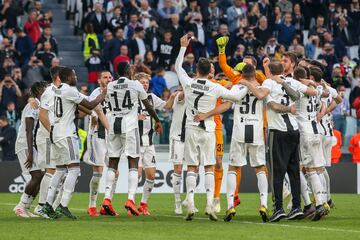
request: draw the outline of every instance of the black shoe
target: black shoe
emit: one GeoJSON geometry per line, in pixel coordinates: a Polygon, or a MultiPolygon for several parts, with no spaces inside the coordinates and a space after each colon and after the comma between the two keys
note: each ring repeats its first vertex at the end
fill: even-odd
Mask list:
{"type": "Polygon", "coordinates": [[[331,198],[328,202],[327,202],[330,208],[334,208],[335,206],[331,198]]]}
{"type": "Polygon", "coordinates": [[[324,205],[320,205],[316,207],[316,210],[314,216],[312,217],[312,221],[318,221],[324,216],[325,210],[323,206],[324,205]]]}
{"type": "Polygon", "coordinates": [[[63,215],[67,217],[72,219],[76,219],[76,216],[75,216],[71,213],[67,207],[63,207],[61,204],[57,207],[56,212],[59,215],[63,215]]]}
{"type": "Polygon", "coordinates": [[[288,215],[287,215],[286,219],[289,220],[297,220],[295,219],[299,220],[304,218],[304,213],[303,213],[301,208],[292,208],[288,215]]]}
{"type": "Polygon", "coordinates": [[[315,206],[312,204],[310,204],[306,206],[305,205],[303,210],[304,218],[308,217],[311,218],[312,218],[316,211],[315,206]]]}
{"type": "Polygon", "coordinates": [[[49,203],[46,203],[43,207],[42,209],[45,214],[51,219],[55,219],[59,217],[58,216],[52,207],[49,203]]]}
{"type": "Polygon", "coordinates": [[[281,209],[276,210],[270,218],[269,222],[277,222],[281,220],[281,219],[286,217],[286,215],[285,211],[281,208],[281,209]]]}

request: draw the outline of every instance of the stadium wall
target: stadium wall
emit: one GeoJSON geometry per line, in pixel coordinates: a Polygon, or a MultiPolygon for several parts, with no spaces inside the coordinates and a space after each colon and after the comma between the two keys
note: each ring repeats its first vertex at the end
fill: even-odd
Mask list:
{"type": "MultiPolygon", "coordinates": [[[[345,154],[339,164],[337,164],[328,169],[331,180],[331,191],[335,193],[356,193],[360,194],[360,165],[356,165],[350,161],[349,162],[351,155],[345,154]]],[[[16,162],[0,162],[0,192],[11,192],[15,193],[23,191],[26,182],[30,176],[22,174],[19,164],[16,162]]],[[[161,154],[158,159],[157,164],[157,170],[154,193],[173,193],[171,182],[172,166],[164,157],[168,154],[161,154]]],[[[247,166],[246,165],[243,169],[241,192],[257,192],[257,182],[254,170],[247,166]]],[[[89,182],[92,176],[91,167],[83,163],[82,162],[81,171],[81,175],[75,191],[82,192],[89,192],[89,182]]],[[[127,193],[127,161],[121,161],[119,166],[120,174],[117,187],[116,192],[121,193],[127,193]]],[[[205,192],[204,190],[203,173],[199,175],[197,192],[205,192]]],[[[226,174],[224,176],[221,192],[226,192],[226,174]]],[[[104,192],[104,185],[105,178],[103,177],[100,183],[100,192],[104,192]]],[[[141,192],[144,182],[144,178],[141,178],[139,182],[139,192],[141,192]]],[[[228,165],[226,161],[223,165],[226,172],[228,165]]],[[[183,181],[183,192],[186,192],[185,181],[183,181]]],[[[186,176],[186,171],[183,171],[184,180],[186,176]]],[[[204,170],[203,169],[200,170],[200,173],[204,170]]]]}

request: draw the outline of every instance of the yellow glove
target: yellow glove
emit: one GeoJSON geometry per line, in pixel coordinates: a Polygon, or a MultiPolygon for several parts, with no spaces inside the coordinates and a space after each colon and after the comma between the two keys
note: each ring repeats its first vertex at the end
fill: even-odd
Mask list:
{"type": "Polygon", "coordinates": [[[225,36],[218,38],[216,41],[218,48],[219,53],[225,53],[226,46],[229,40],[229,37],[228,36],[225,36]]]}
{"type": "Polygon", "coordinates": [[[235,71],[242,72],[243,68],[244,68],[246,64],[247,63],[241,62],[237,64],[234,69],[235,71]]]}

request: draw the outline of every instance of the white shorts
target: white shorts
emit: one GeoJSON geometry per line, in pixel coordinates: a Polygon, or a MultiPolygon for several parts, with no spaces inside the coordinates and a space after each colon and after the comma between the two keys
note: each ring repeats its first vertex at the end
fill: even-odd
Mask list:
{"type": "Polygon", "coordinates": [[[207,132],[200,128],[186,128],[185,145],[185,154],[184,152],[185,161],[188,166],[197,166],[201,165],[206,166],[215,165],[215,161],[216,141],[215,132],[207,132]]]}
{"type": "Polygon", "coordinates": [[[37,149],[38,153],[37,160],[39,167],[43,169],[50,168],[56,168],[56,167],[53,161],[51,161],[51,144],[52,146],[50,139],[46,139],[46,143],[39,144],[37,145],[37,149]]]}
{"type": "Polygon", "coordinates": [[[53,160],[56,165],[56,166],[61,165],[68,165],[74,163],[80,163],[79,138],[75,137],[68,137],[58,141],[53,144],[51,150],[52,154],[51,161],[53,160]]]}
{"type": "Polygon", "coordinates": [[[18,152],[17,155],[19,162],[21,167],[22,173],[27,174],[33,171],[40,170],[42,170],[41,169],[38,164],[37,159],[37,152],[35,148],[33,148],[33,160],[32,167],[29,169],[28,170],[25,166],[25,163],[27,159],[28,155],[28,149],[25,149],[18,152]]]}
{"type": "Polygon", "coordinates": [[[331,165],[331,153],[332,149],[333,137],[331,136],[326,136],[322,135],[321,138],[322,140],[323,154],[325,161],[325,165],[326,167],[330,167],[331,165]]]}
{"type": "Polygon", "coordinates": [[[322,144],[321,135],[317,134],[300,134],[300,162],[303,166],[311,168],[323,167],[325,166],[325,162],[323,154],[323,148],[322,144]]]}
{"type": "Polygon", "coordinates": [[[140,149],[140,157],[138,166],[144,168],[144,169],[149,168],[155,168],[156,166],[155,154],[156,154],[154,145],[150,145],[152,146],[141,146],[140,149]]]}
{"type": "Polygon", "coordinates": [[[119,158],[125,153],[126,156],[129,156],[135,158],[140,156],[140,139],[138,129],[133,129],[126,133],[122,134],[109,134],[107,141],[108,145],[108,154],[109,158],[119,158]]]}
{"type": "Polygon", "coordinates": [[[92,134],[89,134],[87,138],[87,150],[84,157],[84,162],[90,165],[95,166],[104,166],[107,161],[107,151],[106,140],[98,137],[92,134]]]}
{"type": "Polygon", "coordinates": [[[261,166],[266,164],[265,151],[265,145],[255,145],[248,143],[243,143],[233,140],[231,141],[229,157],[230,155],[229,165],[237,167],[241,167],[247,165],[247,155],[249,155],[250,166],[252,167],[256,167],[261,166]]]}
{"type": "Polygon", "coordinates": [[[171,162],[175,165],[179,165],[183,164],[184,160],[184,155],[185,143],[178,140],[172,139],[170,139],[169,149],[170,151],[170,162],[171,162]]]}

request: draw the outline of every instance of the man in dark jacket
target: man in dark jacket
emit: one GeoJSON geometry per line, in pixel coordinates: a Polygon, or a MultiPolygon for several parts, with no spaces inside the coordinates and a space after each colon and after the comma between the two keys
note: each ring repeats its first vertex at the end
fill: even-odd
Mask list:
{"type": "Polygon", "coordinates": [[[86,18],[84,24],[89,23],[90,23],[93,25],[94,29],[94,31],[97,35],[100,43],[102,42],[102,35],[104,31],[107,27],[107,21],[105,13],[103,12],[102,5],[99,1],[95,5],[95,10],[89,13],[86,18]]]}
{"type": "Polygon", "coordinates": [[[15,150],[16,134],[16,130],[8,124],[8,120],[7,120],[6,116],[0,116],[0,145],[2,149],[2,160],[5,161],[15,161],[16,159],[15,150]]]}

